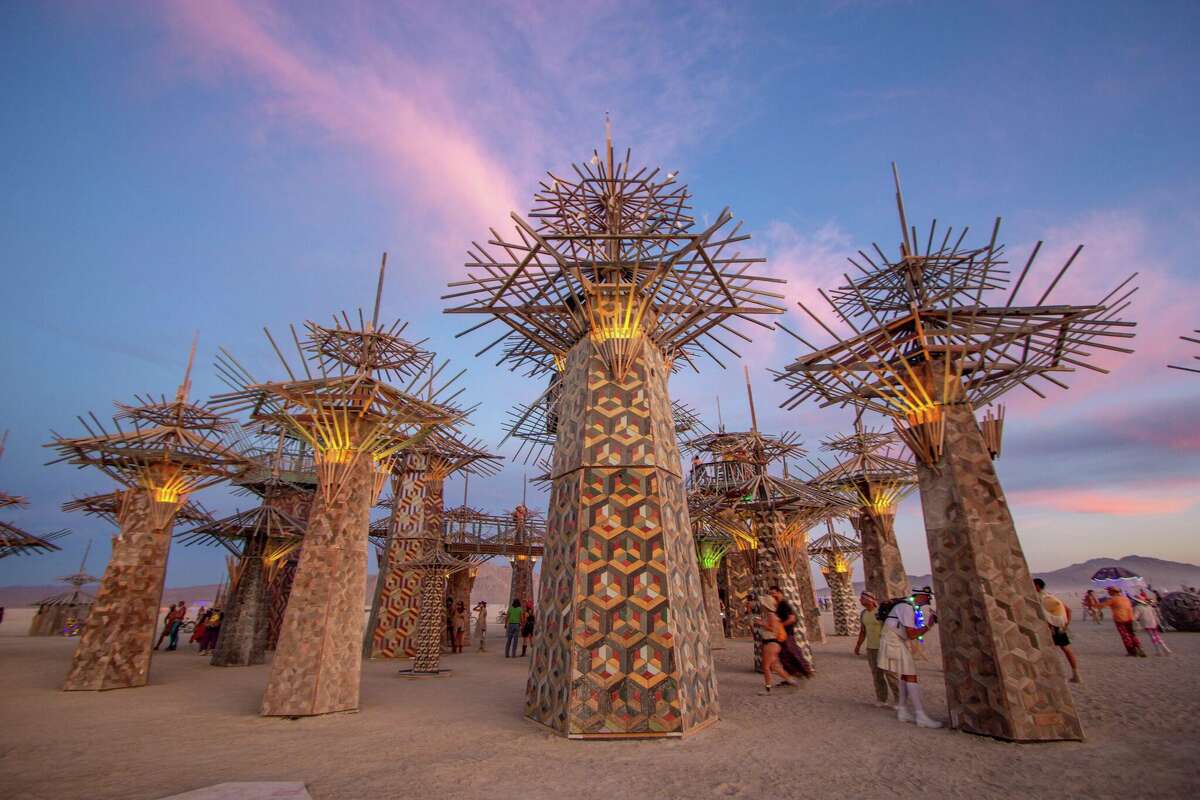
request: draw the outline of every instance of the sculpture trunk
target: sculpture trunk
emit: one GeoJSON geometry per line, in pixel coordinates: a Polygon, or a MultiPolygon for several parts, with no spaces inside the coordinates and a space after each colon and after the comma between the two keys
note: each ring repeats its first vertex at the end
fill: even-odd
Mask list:
{"type": "Polygon", "coordinates": [[[419,558],[425,554],[429,540],[425,528],[425,510],[427,506],[425,487],[425,465],[421,456],[409,456],[407,468],[394,485],[394,525],[377,582],[372,607],[372,624],[364,642],[365,656],[372,659],[412,657],[416,652],[416,631],[420,605],[420,573],[401,566],[407,561],[419,558]]]}
{"type": "Polygon", "coordinates": [[[1014,741],[1081,740],[1082,731],[1069,689],[1062,673],[1000,483],[970,405],[952,402],[943,406],[945,430],[942,456],[934,468],[918,465],[921,500],[930,553],[951,724],[962,730],[1014,741]]]}
{"type": "Polygon", "coordinates": [[[628,343],[630,358],[618,379],[591,337],[585,337],[568,352],[564,369],[545,548],[525,715],[568,737],[677,737],[697,730],[718,718],[716,680],[667,386],[669,368],[657,346],[639,337],[628,343]]]}
{"type": "Polygon", "coordinates": [[[746,599],[753,589],[753,572],[747,555],[740,551],[729,551],[722,562],[721,572],[724,577],[724,581],[728,619],[729,638],[734,639],[752,638],[753,633],[753,619],[758,611],[751,612],[747,610],[746,599]]]}
{"type": "Polygon", "coordinates": [[[510,604],[512,599],[517,599],[521,601],[522,607],[533,601],[533,560],[527,557],[515,558],[510,561],[512,569],[508,601],[510,604]]]}
{"type": "Polygon", "coordinates": [[[857,635],[860,625],[854,593],[851,572],[832,570],[823,570],[823,574],[830,590],[834,624],[834,636],[853,636],[857,635]]]}
{"type": "Polygon", "coordinates": [[[471,625],[469,624],[471,604],[471,594],[475,580],[475,572],[474,568],[460,570],[449,578],[448,593],[456,614],[455,619],[460,619],[457,615],[458,604],[462,602],[464,610],[461,616],[462,640],[464,649],[471,646],[471,625]]]}
{"type": "MultiPolygon", "coordinates": [[[[778,586],[795,611],[797,619],[794,628],[793,639],[810,665],[815,665],[807,628],[808,624],[804,606],[802,590],[798,587],[796,578],[800,569],[789,569],[777,537],[778,521],[775,514],[761,514],[754,519],[754,533],[757,544],[754,561],[754,592],[760,598],[765,597],[772,586],[778,586]]],[[[755,635],[754,656],[754,669],[760,672],[762,667],[761,646],[761,637],[755,635]]],[[[810,580],[807,593],[812,594],[810,580]]],[[[755,616],[761,613],[759,609],[755,609],[755,616]]],[[[806,553],[802,561],[808,562],[806,553]]]]}
{"type": "Polygon", "coordinates": [[[268,599],[263,560],[266,546],[265,531],[247,538],[238,580],[230,594],[221,623],[218,641],[210,663],[215,666],[244,666],[264,663],[269,621],[268,599]]]}
{"type": "Polygon", "coordinates": [[[800,602],[797,615],[802,615],[805,622],[805,633],[809,643],[822,643],[826,641],[821,621],[821,612],[816,600],[815,588],[812,581],[811,562],[806,546],[802,544],[795,548],[795,562],[794,575],[796,588],[800,602]]]}
{"type": "Polygon", "coordinates": [[[706,568],[701,568],[700,573],[705,612],[708,624],[710,645],[711,649],[725,649],[725,638],[717,578],[718,566],[706,568]]]}
{"type": "Polygon", "coordinates": [[[161,528],[154,528],[151,491],[144,489],[130,489],[123,494],[120,513],[120,535],[114,540],[112,553],[91,611],[80,636],[63,690],[104,690],[144,686],[148,681],[150,664],[163,590],[172,522],[161,528]]]}
{"type": "Polygon", "coordinates": [[[371,461],[366,456],[357,458],[336,497],[328,498],[329,485],[322,481],[313,502],[304,542],[263,702],[263,716],[306,716],[358,709],[364,626],[363,606],[366,580],[369,513],[374,501],[371,461]]]}
{"type": "Polygon", "coordinates": [[[412,673],[421,674],[439,674],[443,636],[445,629],[445,610],[444,599],[446,591],[447,580],[445,572],[439,569],[421,569],[419,573],[419,616],[415,632],[416,648],[412,664],[412,673]]]}
{"type": "MultiPolygon", "coordinates": [[[[880,601],[907,596],[909,592],[908,580],[894,531],[895,513],[883,513],[865,509],[850,519],[860,538],[865,587],[880,601]]],[[[862,490],[869,492],[869,487],[862,490]]]]}
{"type": "Polygon", "coordinates": [[[266,649],[272,651],[276,649],[292,588],[299,559],[299,552],[293,552],[280,567],[270,584],[268,592],[269,616],[266,649]]]}

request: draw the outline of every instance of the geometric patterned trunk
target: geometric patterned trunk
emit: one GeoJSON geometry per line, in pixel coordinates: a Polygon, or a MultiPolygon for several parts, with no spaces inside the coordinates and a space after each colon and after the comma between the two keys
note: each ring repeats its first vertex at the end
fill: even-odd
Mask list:
{"type": "MultiPolygon", "coordinates": [[[[808,622],[804,607],[805,592],[798,585],[799,569],[788,569],[777,537],[778,517],[776,513],[766,512],[753,516],[753,531],[757,544],[755,550],[753,580],[755,594],[760,598],[766,597],[770,587],[777,586],[796,612],[793,640],[815,671],[815,664],[808,634],[808,622]]],[[[761,637],[756,636],[754,650],[754,668],[757,672],[762,670],[761,637]]],[[[795,548],[802,553],[805,564],[808,560],[804,547],[795,548]]],[[[812,596],[811,579],[807,586],[807,595],[812,596]]]]}
{"type": "Polygon", "coordinates": [[[218,640],[210,663],[215,666],[244,666],[264,663],[269,621],[267,589],[263,561],[266,544],[265,532],[260,532],[248,538],[241,559],[240,575],[228,601],[221,622],[218,640]]]}
{"type": "Polygon", "coordinates": [[[425,537],[425,466],[423,458],[414,454],[409,457],[405,470],[394,485],[394,526],[377,580],[373,611],[373,625],[370,632],[368,659],[385,659],[411,657],[416,653],[416,634],[421,576],[418,572],[400,567],[404,562],[420,558],[427,550],[428,541],[425,537]]]}
{"type": "Polygon", "coordinates": [[[363,607],[366,578],[369,517],[373,499],[373,479],[371,459],[364,455],[355,460],[336,499],[329,503],[324,482],[319,485],[312,506],[302,550],[262,706],[263,716],[306,716],[358,709],[364,622],[363,607]]]}
{"type": "Polygon", "coordinates": [[[850,636],[857,635],[860,627],[860,621],[855,612],[856,606],[851,573],[847,571],[839,571],[831,569],[822,570],[830,591],[834,622],[834,636],[850,636]]]}
{"type": "Polygon", "coordinates": [[[83,627],[63,690],[102,690],[137,687],[147,683],[162,594],[173,522],[160,529],[153,528],[150,491],[143,489],[129,489],[123,493],[120,510],[120,534],[113,542],[113,550],[88,620],[83,627]]]}
{"type": "Polygon", "coordinates": [[[753,637],[753,621],[755,614],[746,612],[746,598],[753,590],[753,575],[747,556],[742,551],[727,552],[720,568],[726,591],[726,607],[729,618],[729,639],[745,639],[753,637]]]}
{"type": "Polygon", "coordinates": [[[419,590],[419,616],[415,634],[415,650],[411,670],[414,674],[438,674],[440,670],[440,658],[442,651],[442,643],[446,629],[444,599],[447,587],[447,580],[443,569],[425,569],[418,570],[419,590]]]}
{"type": "Polygon", "coordinates": [[[276,649],[291,591],[299,558],[303,545],[290,554],[275,574],[268,587],[268,611],[269,617],[266,644],[266,649],[272,651],[276,649]]]}
{"type": "Polygon", "coordinates": [[[798,617],[803,617],[805,624],[805,632],[809,643],[824,643],[826,640],[821,623],[821,612],[816,600],[815,588],[812,580],[811,563],[805,542],[795,548],[794,565],[794,576],[800,604],[798,608],[798,617]]]}
{"type": "Polygon", "coordinates": [[[943,453],[936,470],[918,464],[921,500],[930,553],[951,724],[958,729],[1012,741],[1082,740],[1083,735],[1070,692],[1064,679],[999,480],[969,403],[947,403],[941,407],[945,425],[943,453]]]}
{"type": "Polygon", "coordinates": [[[718,566],[707,568],[701,568],[700,575],[706,616],[709,628],[710,648],[715,649],[725,649],[725,638],[717,578],[718,566]]]}
{"type": "MultiPolygon", "coordinates": [[[[860,536],[865,587],[881,603],[890,599],[905,597],[909,594],[909,584],[894,531],[895,512],[883,513],[863,508],[858,515],[851,517],[851,523],[860,536]]],[[[868,496],[871,490],[866,484],[860,484],[859,491],[868,496]]]]}
{"type": "Polygon", "coordinates": [[[533,559],[526,557],[512,557],[510,561],[512,572],[510,582],[509,605],[513,599],[520,599],[522,606],[533,602],[533,559]]]}
{"type": "Polygon", "coordinates": [[[550,502],[525,715],[572,739],[683,736],[717,720],[719,712],[715,674],[678,449],[666,383],[670,371],[657,347],[644,338],[629,344],[637,350],[623,378],[616,380],[588,335],[567,353],[559,405],[550,502]]]}

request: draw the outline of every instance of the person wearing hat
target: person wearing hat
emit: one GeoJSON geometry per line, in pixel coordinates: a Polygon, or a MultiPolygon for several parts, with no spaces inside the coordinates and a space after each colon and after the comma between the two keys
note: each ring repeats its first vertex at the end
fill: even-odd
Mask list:
{"type": "Polygon", "coordinates": [[[879,605],[877,600],[871,592],[864,590],[859,599],[863,609],[860,615],[860,631],[854,650],[855,656],[860,655],[862,646],[866,644],[866,655],[873,681],[878,707],[896,707],[899,703],[898,681],[895,675],[879,668],[878,661],[882,623],[876,613],[879,605]]]}
{"type": "Polygon", "coordinates": [[[1135,615],[1131,601],[1122,593],[1121,589],[1115,586],[1108,586],[1107,590],[1108,596],[1100,600],[1099,605],[1111,609],[1114,623],[1128,656],[1137,657],[1146,657],[1134,628],[1135,615]]]}
{"type": "Polygon", "coordinates": [[[941,728],[942,723],[931,718],[925,713],[914,660],[908,642],[925,634],[936,624],[936,615],[927,610],[923,611],[921,625],[917,621],[918,608],[929,606],[933,592],[928,586],[914,590],[911,596],[895,603],[883,620],[877,664],[879,668],[898,677],[899,699],[897,706],[897,719],[903,722],[914,722],[921,728],[941,728]]]}

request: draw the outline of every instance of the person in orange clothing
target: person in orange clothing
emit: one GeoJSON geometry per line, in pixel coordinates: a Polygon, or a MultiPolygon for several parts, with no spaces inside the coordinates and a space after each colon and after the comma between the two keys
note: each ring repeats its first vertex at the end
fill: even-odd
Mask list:
{"type": "Polygon", "coordinates": [[[1135,616],[1131,600],[1124,596],[1119,588],[1111,585],[1107,589],[1108,597],[1098,600],[1100,607],[1108,607],[1112,612],[1113,620],[1128,655],[1136,657],[1147,657],[1133,628],[1135,616]]]}

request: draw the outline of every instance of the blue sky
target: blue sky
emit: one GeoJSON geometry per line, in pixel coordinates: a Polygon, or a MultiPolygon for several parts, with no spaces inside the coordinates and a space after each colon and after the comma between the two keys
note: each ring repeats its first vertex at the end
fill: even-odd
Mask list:
{"type": "MultiPolygon", "coordinates": [[[[618,146],[631,146],[637,159],[679,170],[703,215],[731,206],[796,302],[838,282],[849,254],[875,240],[888,249],[897,238],[888,162],[900,162],[910,217],[987,229],[998,214],[1014,260],[1045,238],[1037,287],[1080,241],[1085,254],[1052,300],[1088,303],[1135,269],[1143,287],[1129,315],[1140,322],[1135,356],[1103,360],[1112,376],[1083,376],[1051,399],[1011,397],[1001,472],[1031,564],[1041,570],[1097,555],[1142,554],[1200,562],[1196,533],[1200,379],[1163,368],[1192,354],[1176,337],[1200,325],[1192,245],[1200,228],[1200,174],[1193,141],[1200,117],[1199,10],[1192,3],[864,3],[757,4],[735,11],[708,4],[349,4],[330,15],[326,4],[130,3],[119,10],[55,3],[8,6],[0,33],[0,144],[10,156],[0,163],[0,239],[6,302],[0,328],[7,389],[0,397],[0,428],[12,429],[0,470],[0,487],[31,498],[30,508],[0,514],[31,531],[73,527],[62,554],[0,561],[0,583],[41,583],[72,570],[90,536],[94,572],[108,554],[106,525],[57,510],[71,496],[110,488],[99,473],[43,465],[50,428],[74,434],[76,415],[146,391],[172,393],[180,378],[193,330],[201,331],[195,394],[221,389],[208,366],[219,344],[260,373],[274,374],[262,330],[370,303],[379,253],[392,254],[384,312],[401,318],[468,373],[471,401],[483,401],[474,432],[498,446],[506,408],[542,390],[473,355],[487,337],[452,338],[461,321],[441,315],[443,285],[461,275],[465,246],[527,205],[540,173],[586,159],[602,139],[604,112],[611,112],[618,146]]],[[[850,423],[846,411],[778,411],[783,394],[765,372],[799,353],[783,335],[763,334],[746,352],[764,427],[798,429],[810,444],[850,423]]],[[[728,426],[747,425],[737,366],[674,379],[673,394],[711,415],[719,391],[728,426]]],[[[214,582],[223,568],[220,552],[175,547],[168,583],[214,582]]],[[[471,485],[471,502],[498,510],[516,503],[523,467],[511,463],[500,476],[471,485]]],[[[897,527],[911,572],[928,566],[916,498],[904,507],[897,527]]],[[[229,512],[247,500],[209,489],[198,498],[212,509],[229,512]]]]}

